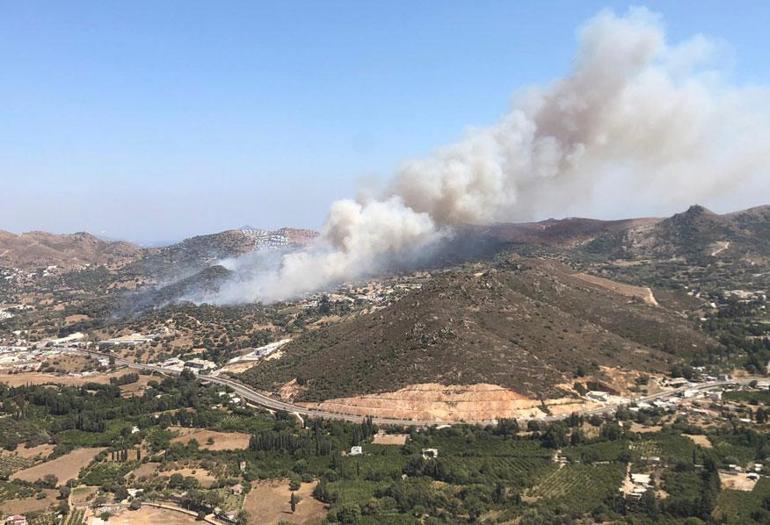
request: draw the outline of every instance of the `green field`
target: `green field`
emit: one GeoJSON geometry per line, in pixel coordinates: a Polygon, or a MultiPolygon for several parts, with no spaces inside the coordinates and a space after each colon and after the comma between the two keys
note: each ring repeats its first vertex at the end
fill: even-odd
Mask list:
{"type": "Polygon", "coordinates": [[[621,464],[611,464],[589,465],[576,464],[563,467],[554,471],[531,490],[527,495],[538,500],[543,504],[550,506],[558,504],[567,506],[571,511],[589,512],[599,505],[609,496],[618,492],[625,472],[625,467],[621,464]]]}
{"type": "Polygon", "coordinates": [[[770,498],[770,479],[766,478],[761,478],[751,492],[728,490],[722,491],[719,498],[717,509],[715,514],[729,523],[741,524],[756,523],[757,521],[752,515],[756,512],[765,519],[770,518],[770,514],[767,510],[761,509],[766,498],[770,498]]]}

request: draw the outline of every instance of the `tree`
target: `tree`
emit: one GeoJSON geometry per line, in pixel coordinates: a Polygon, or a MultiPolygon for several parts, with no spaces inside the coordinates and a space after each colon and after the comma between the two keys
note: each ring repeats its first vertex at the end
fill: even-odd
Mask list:
{"type": "Polygon", "coordinates": [[[554,423],[549,427],[544,436],[543,441],[543,445],[547,447],[556,449],[565,446],[569,443],[567,439],[567,432],[565,426],[559,423],[554,423]]]}
{"type": "Polygon", "coordinates": [[[642,496],[640,500],[640,507],[643,512],[652,517],[656,517],[659,511],[658,506],[657,500],[655,494],[653,490],[647,490],[642,496]]]}
{"type": "Polygon", "coordinates": [[[354,524],[359,522],[361,517],[361,511],[360,507],[356,504],[352,503],[347,503],[342,505],[340,509],[337,512],[337,519],[340,523],[347,524],[354,524]]]}
{"type": "Polygon", "coordinates": [[[296,512],[296,507],[297,501],[295,492],[291,492],[290,500],[290,504],[292,513],[296,512]]]}
{"type": "Polygon", "coordinates": [[[621,438],[623,434],[622,428],[615,422],[611,423],[604,424],[601,428],[600,434],[602,438],[612,441],[615,441],[621,438]]]}
{"type": "Polygon", "coordinates": [[[768,418],[767,413],[763,407],[761,407],[757,409],[755,416],[756,422],[762,424],[766,423],[768,418]]]}

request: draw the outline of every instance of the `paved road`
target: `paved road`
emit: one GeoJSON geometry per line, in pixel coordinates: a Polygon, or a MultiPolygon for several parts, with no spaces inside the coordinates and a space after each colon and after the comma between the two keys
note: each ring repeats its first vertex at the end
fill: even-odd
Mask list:
{"type": "MultiPolygon", "coordinates": [[[[335,412],[312,409],[273,398],[231,378],[206,375],[197,376],[203,382],[219,384],[230,388],[241,397],[257,405],[273,410],[281,410],[304,417],[331,419],[355,422],[361,422],[364,417],[335,412]]],[[[622,403],[612,403],[593,409],[577,412],[583,416],[613,414],[619,407],[633,403],[648,402],[675,397],[687,390],[703,391],[734,384],[747,384],[755,379],[762,379],[756,376],[728,381],[718,381],[697,384],[685,387],[681,387],[629,400],[622,403]]],[[[153,365],[134,363],[124,359],[100,352],[77,349],[66,349],[99,357],[114,358],[115,363],[135,369],[156,372],[169,375],[178,375],[180,371],[153,365]]],[[[456,424],[456,422],[424,421],[405,419],[374,417],[373,421],[379,425],[390,425],[420,427],[445,424],[456,424]]],[[[550,422],[568,418],[569,414],[547,416],[541,419],[550,422]]],[[[479,422],[479,424],[493,424],[493,421],[479,422]]]]}

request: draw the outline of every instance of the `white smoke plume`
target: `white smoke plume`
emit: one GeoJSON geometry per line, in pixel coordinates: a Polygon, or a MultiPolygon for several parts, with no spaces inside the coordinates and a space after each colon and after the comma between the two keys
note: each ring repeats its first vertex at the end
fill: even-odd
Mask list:
{"type": "Polygon", "coordinates": [[[622,17],[605,10],[586,23],[578,33],[578,49],[570,74],[548,86],[530,89],[517,95],[513,109],[492,127],[472,131],[461,142],[438,150],[429,158],[406,163],[380,198],[357,202],[344,199],[333,204],[319,241],[307,250],[284,255],[278,267],[235,279],[210,300],[216,302],[281,300],[377,272],[387,262],[417,253],[461,223],[484,224],[549,216],[563,216],[571,210],[587,208],[598,193],[610,194],[623,206],[623,202],[676,203],[689,204],[730,189],[753,177],[766,177],[770,163],[770,113],[766,105],[770,91],[764,87],[745,88],[728,84],[717,70],[708,69],[708,61],[718,46],[700,35],[678,45],[667,44],[660,17],[644,9],[631,9],[622,17]]]}

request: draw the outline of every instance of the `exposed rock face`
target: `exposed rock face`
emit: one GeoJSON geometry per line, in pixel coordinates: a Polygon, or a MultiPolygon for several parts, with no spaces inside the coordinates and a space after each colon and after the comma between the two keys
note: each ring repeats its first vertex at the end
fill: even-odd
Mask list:
{"type": "Polygon", "coordinates": [[[551,399],[542,401],[529,398],[511,390],[493,384],[453,385],[446,386],[434,383],[425,383],[412,385],[393,392],[329,400],[319,403],[302,403],[303,406],[341,413],[354,415],[409,419],[420,421],[453,422],[488,422],[496,419],[509,418],[529,418],[545,416],[544,404],[552,414],[561,414],[592,408],[593,404],[578,399],[568,398],[551,399]]]}

